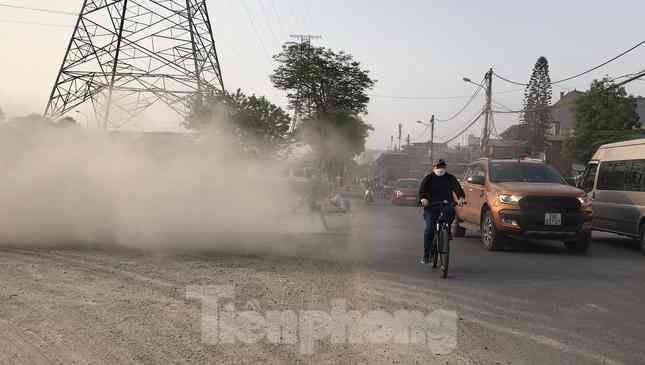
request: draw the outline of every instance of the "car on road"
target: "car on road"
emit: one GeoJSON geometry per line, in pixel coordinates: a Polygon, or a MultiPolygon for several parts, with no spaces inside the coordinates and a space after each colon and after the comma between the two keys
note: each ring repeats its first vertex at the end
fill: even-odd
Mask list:
{"type": "Polygon", "coordinates": [[[395,181],[394,189],[391,200],[393,205],[407,205],[416,206],[418,203],[418,192],[420,184],[420,180],[413,178],[403,178],[395,181]]]}
{"type": "Polygon", "coordinates": [[[639,242],[643,254],[645,255],[645,139],[639,139],[603,145],[599,148],[588,165],[581,181],[580,186],[588,195],[593,202],[594,210],[592,230],[605,231],[633,238],[639,242]]]}
{"type": "Polygon", "coordinates": [[[509,238],[520,238],[561,240],[569,250],[582,253],[587,251],[591,238],[592,206],[584,191],[567,184],[563,177],[552,167],[539,160],[520,159],[512,160],[499,160],[484,158],[476,161],[469,166],[464,177],[463,187],[466,195],[466,205],[457,209],[458,220],[454,227],[455,236],[463,236],[468,226],[479,231],[485,248],[495,250],[502,248],[509,238]]]}

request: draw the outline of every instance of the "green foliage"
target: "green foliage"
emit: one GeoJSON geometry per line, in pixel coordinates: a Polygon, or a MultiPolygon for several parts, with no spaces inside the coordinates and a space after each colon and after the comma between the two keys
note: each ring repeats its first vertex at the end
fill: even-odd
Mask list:
{"type": "Polygon", "coordinates": [[[530,80],[525,90],[524,111],[522,118],[527,127],[526,136],[533,156],[545,150],[546,146],[546,133],[553,121],[550,110],[550,106],[552,97],[552,87],[549,72],[549,65],[546,57],[540,57],[537,61],[532,72],[530,80]]]}
{"type": "Polygon", "coordinates": [[[636,108],[636,99],[632,96],[628,96],[624,87],[615,87],[611,80],[606,77],[601,80],[594,80],[589,90],[576,101],[575,110],[575,125],[574,134],[569,144],[570,151],[577,160],[584,162],[588,161],[599,146],[608,143],[620,141],[638,137],[642,135],[641,124],[636,108]]]}
{"type": "Polygon", "coordinates": [[[279,64],[270,77],[275,87],[288,92],[289,107],[308,117],[312,117],[319,113],[333,113],[344,112],[350,114],[361,114],[367,112],[367,105],[370,99],[366,92],[376,83],[369,76],[369,71],[361,69],[361,64],[353,59],[351,55],[341,51],[337,53],[324,47],[313,47],[304,43],[300,44],[288,43],[283,46],[281,53],[273,57],[279,64]]]}
{"type": "Polygon", "coordinates": [[[346,175],[347,166],[353,158],[364,151],[365,141],[373,127],[361,119],[360,114],[367,114],[367,105],[370,101],[367,91],[375,85],[375,80],[371,79],[368,71],[361,68],[361,64],[353,59],[352,55],[342,52],[338,52],[322,47],[313,47],[305,43],[297,44],[289,43],[284,45],[281,52],[273,58],[279,63],[270,78],[276,88],[287,91],[290,107],[304,117],[298,129],[304,137],[305,142],[309,144],[317,154],[322,172],[331,178],[346,175]]]}
{"type": "Polygon", "coordinates": [[[239,90],[232,96],[233,102],[233,106],[232,122],[236,129],[237,134],[242,141],[252,141],[258,148],[258,153],[274,152],[276,148],[283,146],[288,140],[291,121],[290,116],[283,110],[279,107],[273,104],[265,97],[247,96],[243,94],[239,90]]]}
{"type": "Polygon", "coordinates": [[[285,111],[272,103],[265,97],[247,96],[238,89],[234,94],[216,95],[205,98],[202,102],[195,102],[190,116],[185,124],[189,129],[229,133],[236,138],[238,143],[246,151],[258,155],[262,155],[274,153],[288,141],[291,119],[285,111]]]}

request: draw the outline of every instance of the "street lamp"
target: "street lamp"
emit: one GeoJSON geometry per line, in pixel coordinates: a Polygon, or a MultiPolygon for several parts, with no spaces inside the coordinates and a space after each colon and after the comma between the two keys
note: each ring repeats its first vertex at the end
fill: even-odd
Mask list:
{"type": "Polygon", "coordinates": [[[485,86],[472,81],[470,78],[464,77],[461,79],[465,82],[473,84],[480,87],[485,88],[485,86]]]}

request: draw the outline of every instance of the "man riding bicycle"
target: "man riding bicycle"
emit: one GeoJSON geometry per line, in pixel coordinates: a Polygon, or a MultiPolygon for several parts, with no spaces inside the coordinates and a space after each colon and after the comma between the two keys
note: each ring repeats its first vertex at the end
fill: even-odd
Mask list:
{"type": "MultiPolygon", "coordinates": [[[[455,212],[454,208],[455,200],[453,194],[457,196],[457,202],[460,206],[464,204],[465,198],[464,192],[459,182],[453,175],[446,172],[447,163],[441,158],[434,166],[433,171],[425,177],[421,183],[418,195],[419,203],[424,209],[423,215],[426,225],[424,235],[424,254],[420,264],[428,264],[432,253],[432,246],[434,235],[434,225],[441,212],[442,206],[442,202],[447,201],[444,213],[445,213],[450,227],[455,217],[455,212]]],[[[451,234],[451,229],[449,229],[449,239],[452,239],[451,234]]]]}

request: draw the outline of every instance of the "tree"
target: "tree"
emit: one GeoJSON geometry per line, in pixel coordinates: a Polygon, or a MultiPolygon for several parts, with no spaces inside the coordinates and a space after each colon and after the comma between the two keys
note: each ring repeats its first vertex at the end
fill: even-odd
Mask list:
{"type": "Polygon", "coordinates": [[[288,92],[287,96],[290,108],[304,112],[305,116],[312,117],[321,113],[333,113],[342,112],[357,115],[366,113],[369,99],[367,92],[376,82],[369,75],[369,71],[362,69],[360,63],[354,60],[352,56],[342,51],[338,52],[322,47],[314,47],[304,44],[287,43],[283,47],[281,52],[273,57],[279,64],[270,77],[275,87],[288,92]]]}
{"type": "Polygon", "coordinates": [[[546,149],[546,133],[552,123],[552,118],[550,108],[552,93],[552,87],[549,72],[549,65],[546,57],[539,57],[533,69],[529,83],[526,87],[522,120],[526,124],[527,132],[527,137],[531,154],[534,156],[546,149]]]}
{"type": "Polygon", "coordinates": [[[271,154],[288,142],[291,119],[284,110],[270,102],[266,97],[247,96],[239,88],[235,93],[231,94],[212,95],[194,103],[191,113],[185,124],[186,128],[202,131],[207,130],[230,133],[245,151],[258,155],[271,154]]]}
{"type": "Polygon", "coordinates": [[[364,122],[360,117],[341,112],[336,114],[328,114],[324,120],[318,119],[305,119],[300,129],[304,137],[304,141],[308,143],[318,154],[322,170],[330,177],[344,176],[347,164],[356,156],[364,152],[365,143],[370,131],[374,129],[372,126],[364,122]]]}
{"type": "Polygon", "coordinates": [[[575,126],[572,139],[569,143],[569,151],[578,160],[582,162],[588,161],[597,148],[603,144],[634,138],[642,135],[641,124],[636,108],[636,99],[632,96],[628,96],[624,87],[616,87],[610,79],[606,77],[601,80],[594,80],[589,90],[576,101],[575,108],[575,126]]]}
{"type": "Polygon", "coordinates": [[[367,92],[376,83],[369,75],[369,71],[364,69],[351,55],[341,51],[337,52],[323,47],[313,47],[305,43],[300,44],[288,43],[274,59],[278,62],[278,66],[270,77],[275,87],[286,91],[290,108],[295,110],[303,119],[299,129],[317,154],[323,172],[330,178],[345,175],[345,167],[352,158],[364,151],[365,141],[369,133],[373,128],[362,119],[361,115],[367,113],[367,105],[370,99],[367,92]]]}
{"type": "Polygon", "coordinates": [[[238,89],[237,93],[232,95],[234,109],[233,107],[232,122],[236,129],[236,134],[240,139],[243,144],[245,140],[249,146],[254,146],[258,154],[272,153],[283,146],[289,139],[289,131],[291,123],[291,118],[284,110],[273,104],[265,96],[257,97],[254,95],[246,96],[238,89]]]}

